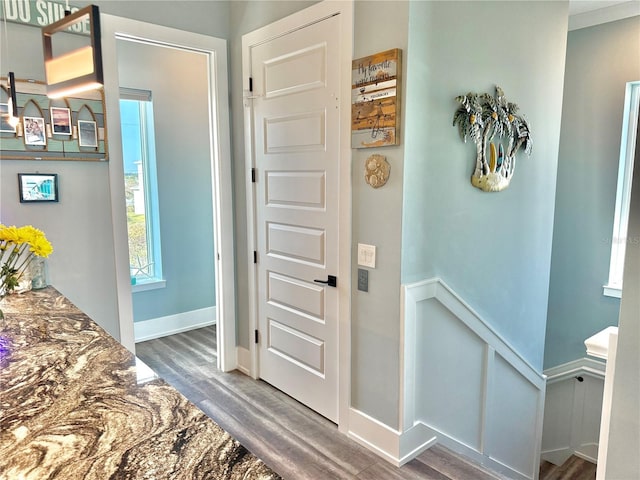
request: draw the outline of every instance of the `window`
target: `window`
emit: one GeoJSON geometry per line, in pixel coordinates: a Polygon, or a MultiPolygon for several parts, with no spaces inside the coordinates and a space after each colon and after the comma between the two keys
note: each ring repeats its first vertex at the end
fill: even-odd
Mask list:
{"type": "Polygon", "coordinates": [[[152,100],[151,92],[131,89],[120,89],[120,105],[126,201],[131,282],[135,291],[164,286],[161,257],[156,166],[152,100]]]}
{"type": "Polygon", "coordinates": [[[629,82],[626,89],[620,158],[619,163],[618,180],[614,220],[609,276],[608,284],[604,286],[604,295],[621,298],[624,262],[627,239],[627,231],[634,160],[638,132],[640,109],[640,82],[629,82]]]}

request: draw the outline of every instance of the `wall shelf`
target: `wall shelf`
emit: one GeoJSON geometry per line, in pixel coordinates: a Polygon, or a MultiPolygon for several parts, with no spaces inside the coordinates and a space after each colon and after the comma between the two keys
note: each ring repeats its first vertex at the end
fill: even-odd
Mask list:
{"type": "MultiPolygon", "coordinates": [[[[20,122],[15,132],[7,131],[0,131],[0,160],[37,160],[93,161],[100,162],[108,161],[108,147],[106,132],[106,113],[103,90],[99,90],[78,94],[73,97],[51,99],[46,96],[46,83],[36,80],[16,79],[16,87],[18,111],[20,122]],[[42,145],[27,144],[24,117],[42,118],[45,126],[44,138],[46,144],[42,145]],[[55,133],[52,124],[51,107],[69,109],[71,121],[68,135],[55,133]],[[79,121],[85,126],[95,122],[95,146],[84,146],[80,140],[79,121]]],[[[5,77],[0,77],[0,103],[6,104],[8,100],[7,82],[5,77]]],[[[3,118],[2,126],[7,127],[3,118]]]]}

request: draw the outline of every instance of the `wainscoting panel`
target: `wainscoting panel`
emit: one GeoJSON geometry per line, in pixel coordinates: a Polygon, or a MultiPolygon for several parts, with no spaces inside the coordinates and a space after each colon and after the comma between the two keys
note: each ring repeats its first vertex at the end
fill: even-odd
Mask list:
{"type": "Polygon", "coordinates": [[[505,466],[518,472],[523,476],[531,478],[531,466],[539,464],[539,439],[535,435],[535,427],[539,421],[538,416],[543,414],[538,408],[540,390],[526,379],[504,359],[496,353],[494,363],[493,386],[491,390],[489,405],[489,414],[486,438],[487,443],[485,453],[491,458],[505,466]]]}
{"type": "Polygon", "coordinates": [[[542,452],[542,458],[556,465],[561,465],[573,454],[569,446],[572,444],[571,435],[573,416],[575,391],[574,383],[578,380],[571,378],[562,382],[548,383],[546,391],[545,409],[543,429],[542,452]]]}
{"type": "Polygon", "coordinates": [[[598,453],[598,445],[603,398],[605,363],[585,357],[544,371],[548,375],[542,445],[542,458],[556,465],[562,465],[572,454],[596,464],[598,453]]]}
{"type": "Polygon", "coordinates": [[[417,350],[416,381],[423,387],[416,390],[416,419],[477,451],[481,448],[482,417],[485,344],[453,314],[434,298],[418,303],[418,319],[430,319],[429,323],[421,321],[416,325],[416,337],[422,347],[417,350]],[[426,386],[421,379],[428,379],[426,386]]]}
{"type": "Polygon", "coordinates": [[[417,424],[423,427],[417,431],[424,432],[424,446],[435,437],[435,441],[511,478],[534,479],[538,476],[542,432],[546,378],[525,360],[438,277],[403,287],[403,324],[401,424],[400,437],[409,431],[415,432],[417,424]]]}

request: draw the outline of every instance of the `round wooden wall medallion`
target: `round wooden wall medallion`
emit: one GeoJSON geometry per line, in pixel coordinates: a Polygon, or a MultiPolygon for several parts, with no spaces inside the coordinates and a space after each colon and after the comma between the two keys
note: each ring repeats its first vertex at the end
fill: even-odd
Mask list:
{"type": "Polygon", "coordinates": [[[366,183],[370,185],[371,187],[376,188],[382,187],[388,180],[390,173],[390,166],[384,155],[374,154],[367,158],[365,165],[365,171],[364,175],[366,183]]]}

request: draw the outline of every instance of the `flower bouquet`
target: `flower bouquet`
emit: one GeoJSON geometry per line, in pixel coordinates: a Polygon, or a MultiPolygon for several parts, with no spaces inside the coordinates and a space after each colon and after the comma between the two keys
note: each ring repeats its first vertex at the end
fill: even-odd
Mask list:
{"type": "MultiPolygon", "coordinates": [[[[20,227],[0,225],[0,300],[15,290],[19,285],[32,260],[36,256],[46,258],[52,253],[53,248],[43,232],[29,225],[20,227]]],[[[4,317],[0,308],[0,320],[4,317]]]]}

